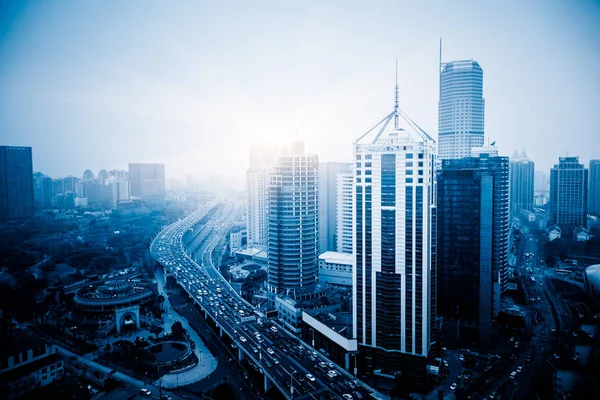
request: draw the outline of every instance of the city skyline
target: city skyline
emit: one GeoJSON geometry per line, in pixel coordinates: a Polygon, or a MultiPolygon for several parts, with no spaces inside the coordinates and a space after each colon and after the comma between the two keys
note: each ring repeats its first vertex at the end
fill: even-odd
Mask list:
{"type": "Polygon", "coordinates": [[[106,164],[123,170],[129,162],[157,162],[167,164],[170,178],[182,179],[187,172],[206,178],[206,162],[218,168],[231,186],[243,188],[249,143],[269,139],[285,141],[298,135],[323,162],[351,160],[353,134],[369,128],[363,122],[376,119],[381,109],[388,108],[394,76],[394,58],[399,58],[400,106],[436,139],[437,135],[439,37],[444,39],[442,62],[473,58],[485,71],[485,142],[496,141],[503,156],[524,148],[539,169],[548,171],[559,156],[576,153],[585,164],[593,155],[594,127],[598,125],[600,98],[594,67],[599,61],[599,6],[591,2],[577,4],[534,2],[523,5],[513,2],[494,7],[468,2],[452,5],[441,4],[432,11],[422,5],[395,3],[376,8],[364,6],[340,7],[335,4],[274,5],[260,12],[241,6],[229,11],[217,6],[196,5],[183,9],[162,10],[158,4],[145,10],[133,5],[123,5],[120,18],[111,18],[110,3],[70,6],[57,1],[51,4],[11,3],[0,16],[0,99],[11,106],[0,112],[5,145],[33,146],[34,170],[53,176],[77,175],[86,168],[97,171],[106,164]],[[422,16],[422,22],[396,23],[397,17],[409,13],[422,16]],[[578,75],[566,73],[577,63],[578,75]],[[43,32],[46,42],[34,40],[43,32]],[[130,29],[130,19],[135,20],[136,30],[130,29]]]}

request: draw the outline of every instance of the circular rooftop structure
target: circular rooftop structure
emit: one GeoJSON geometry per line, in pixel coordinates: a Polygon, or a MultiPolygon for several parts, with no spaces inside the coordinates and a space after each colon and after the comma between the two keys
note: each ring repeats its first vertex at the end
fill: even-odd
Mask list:
{"type": "Polygon", "coordinates": [[[73,300],[76,305],[89,311],[95,311],[100,312],[111,311],[117,308],[125,307],[135,305],[141,305],[149,302],[153,299],[152,281],[141,279],[131,279],[129,280],[117,280],[107,281],[98,285],[91,285],[83,288],[78,291],[73,300]]]}
{"type": "Polygon", "coordinates": [[[596,264],[586,268],[584,276],[585,287],[588,292],[596,303],[600,304],[600,264],[596,264]]]}

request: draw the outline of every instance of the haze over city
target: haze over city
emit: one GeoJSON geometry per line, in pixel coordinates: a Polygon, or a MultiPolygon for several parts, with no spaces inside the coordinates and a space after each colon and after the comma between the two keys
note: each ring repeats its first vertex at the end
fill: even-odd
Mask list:
{"type": "Polygon", "coordinates": [[[163,2],[131,1],[77,2],[57,1],[49,2],[2,2],[0,13],[0,130],[3,144],[33,146],[34,170],[54,176],[79,175],[84,169],[125,168],[129,162],[165,162],[167,178],[183,178],[186,173],[209,177],[218,171],[232,187],[243,187],[249,143],[301,138],[322,161],[349,161],[354,140],[393,108],[394,67],[397,57],[401,108],[430,135],[437,137],[439,37],[443,37],[443,60],[476,59],[484,70],[485,140],[496,141],[501,154],[510,155],[515,150],[525,150],[538,169],[547,170],[562,156],[573,153],[587,163],[599,143],[600,107],[600,5],[594,1],[422,2],[260,2],[260,6],[245,2],[163,2]]]}

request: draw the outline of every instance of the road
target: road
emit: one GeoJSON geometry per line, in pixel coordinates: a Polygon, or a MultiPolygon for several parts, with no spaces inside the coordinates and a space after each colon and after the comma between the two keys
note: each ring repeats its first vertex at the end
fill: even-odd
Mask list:
{"type": "MultiPolygon", "coordinates": [[[[212,253],[221,244],[233,221],[232,213],[221,212],[209,222],[215,232],[199,249],[195,254],[197,262],[188,255],[182,240],[183,235],[214,209],[221,201],[217,200],[200,208],[184,219],[168,226],[156,236],[151,246],[151,254],[178,282],[202,309],[222,330],[224,336],[231,338],[237,348],[241,349],[246,358],[253,360],[287,398],[335,398],[344,399],[351,398],[384,397],[355,379],[345,371],[332,363],[287,332],[278,324],[271,321],[263,321],[262,314],[245,301],[222,277],[213,261],[212,253]]],[[[225,209],[232,209],[226,205],[225,209]]]]}

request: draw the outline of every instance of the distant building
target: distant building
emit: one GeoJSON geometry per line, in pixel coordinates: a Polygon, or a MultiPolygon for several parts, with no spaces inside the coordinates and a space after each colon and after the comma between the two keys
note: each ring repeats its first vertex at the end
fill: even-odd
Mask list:
{"type": "Polygon", "coordinates": [[[235,252],[236,252],[242,248],[245,242],[246,230],[239,227],[233,227],[230,233],[230,255],[233,256],[235,252]]]}
{"type": "Polygon", "coordinates": [[[98,183],[101,185],[106,185],[107,183],[108,177],[108,173],[105,169],[101,169],[98,174],[98,183]]]}
{"type": "Polygon", "coordinates": [[[112,198],[113,208],[116,209],[119,204],[131,202],[130,185],[130,181],[115,181],[111,183],[112,189],[112,198]]]}
{"type": "Polygon", "coordinates": [[[144,200],[164,200],[166,194],[165,171],[165,165],[156,163],[129,163],[129,179],[131,186],[131,197],[140,198],[144,200]]]}
{"type": "Polygon", "coordinates": [[[94,174],[90,169],[86,169],[83,173],[82,177],[84,181],[90,181],[94,180],[94,174]]]}
{"type": "Polygon", "coordinates": [[[349,171],[344,173],[338,173],[336,177],[337,196],[336,209],[336,238],[337,242],[336,251],[344,253],[352,253],[352,216],[353,204],[352,200],[353,180],[353,173],[349,171]]]}
{"type": "Polygon", "coordinates": [[[0,221],[5,221],[16,219],[31,217],[34,211],[34,193],[33,178],[32,151],[31,147],[0,146],[0,221]]]}
{"type": "Polygon", "coordinates": [[[40,172],[34,173],[34,204],[37,209],[48,209],[52,207],[52,179],[48,176],[44,175],[40,172]]]}
{"type": "Polygon", "coordinates": [[[68,176],[68,177],[63,178],[63,189],[64,193],[76,193],[76,186],[79,180],[77,177],[72,176],[68,176]]]}
{"type": "Polygon", "coordinates": [[[485,146],[475,147],[471,149],[471,157],[478,157],[483,154],[486,154],[491,157],[495,157],[499,156],[499,152],[497,146],[495,145],[487,145],[489,146],[485,146]]]}
{"type": "Polygon", "coordinates": [[[483,156],[442,161],[442,168],[438,172],[437,204],[438,210],[437,239],[438,281],[438,314],[445,316],[444,325],[453,324],[449,330],[458,334],[457,340],[461,344],[479,343],[483,347],[491,346],[493,318],[499,312],[501,292],[506,289],[509,222],[509,157],[483,156]]]}
{"type": "Polygon", "coordinates": [[[524,151],[520,156],[516,151],[510,160],[510,199],[511,215],[515,216],[519,215],[519,210],[523,210],[533,210],[535,166],[533,161],[529,160],[524,151]]]}
{"type": "Polygon", "coordinates": [[[483,71],[478,62],[471,60],[451,61],[443,65],[440,76],[439,120],[438,125],[439,155],[440,159],[451,159],[471,156],[471,148],[484,146],[484,116],[485,104],[483,96],[483,71]]]}
{"type": "Polygon", "coordinates": [[[551,169],[550,178],[550,223],[558,225],[561,229],[563,235],[567,234],[569,236],[573,233],[574,229],[581,226],[585,227],[587,222],[588,190],[588,170],[579,162],[579,157],[559,157],[559,163],[551,169]]]}
{"type": "Polygon", "coordinates": [[[595,215],[600,216],[600,160],[596,159],[597,160],[590,160],[589,167],[589,189],[588,212],[595,215]]]}
{"type": "Polygon", "coordinates": [[[246,173],[246,219],[248,243],[251,246],[257,245],[262,246],[267,244],[268,232],[267,199],[267,188],[269,177],[270,167],[274,154],[267,150],[257,147],[253,147],[250,152],[250,166],[246,173]]]}
{"type": "Polygon", "coordinates": [[[330,252],[328,251],[319,255],[319,282],[342,286],[352,287],[352,278],[353,256],[351,253],[330,252]]]}
{"type": "Polygon", "coordinates": [[[549,241],[552,241],[556,239],[560,239],[562,233],[560,228],[558,225],[554,225],[552,226],[546,230],[547,237],[549,241]]]}
{"type": "Polygon", "coordinates": [[[304,143],[295,142],[275,157],[267,189],[268,225],[268,289],[270,293],[290,297],[296,300],[312,295],[317,282],[318,266],[318,234],[319,230],[318,209],[318,159],[316,155],[304,153],[304,143]]]}
{"type": "Polygon", "coordinates": [[[535,171],[534,186],[534,190],[537,192],[548,192],[549,190],[549,179],[548,175],[545,171],[541,171],[537,170],[539,171],[535,171]]]}
{"type": "Polygon", "coordinates": [[[332,251],[336,251],[338,242],[337,237],[337,222],[338,198],[337,175],[340,173],[348,173],[351,166],[351,163],[329,162],[324,163],[319,163],[319,221],[320,225],[319,230],[319,252],[332,251]]]}
{"type": "Polygon", "coordinates": [[[52,184],[52,190],[53,196],[56,196],[65,192],[64,187],[64,181],[61,177],[57,179],[53,179],[52,184]]]}
{"type": "Polygon", "coordinates": [[[90,206],[102,208],[111,208],[113,204],[112,199],[112,186],[106,185],[95,184],[91,184],[87,186],[87,195],[88,203],[90,206]]]}

